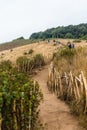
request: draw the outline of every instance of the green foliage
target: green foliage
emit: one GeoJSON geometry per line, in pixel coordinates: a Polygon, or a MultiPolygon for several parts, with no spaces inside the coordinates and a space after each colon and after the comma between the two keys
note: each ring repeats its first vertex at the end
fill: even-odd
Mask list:
{"type": "Polygon", "coordinates": [[[83,40],[87,40],[87,34],[82,37],[83,40]]]}
{"type": "Polygon", "coordinates": [[[70,49],[67,47],[65,47],[59,50],[58,51],[58,52],[54,54],[57,59],[64,58],[70,58],[76,55],[76,50],[74,49],[70,49]]]}
{"type": "Polygon", "coordinates": [[[0,71],[5,71],[6,70],[10,71],[11,68],[12,70],[12,64],[10,60],[6,60],[8,61],[2,61],[0,64],[0,71]]]}
{"type": "Polygon", "coordinates": [[[29,52],[24,52],[24,55],[32,54],[34,52],[33,49],[30,49],[29,52]]]}
{"type": "MultiPolygon", "coordinates": [[[[23,73],[17,71],[17,68],[13,68],[9,63],[11,62],[5,61],[0,64],[0,118],[1,124],[0,129],[3,130],[28,130],[26,129],[33,130],[38,130],[39,126],[38,121],[39,112],[37,109],[39,105],[41,100],[42,100],[43,96],[39,87],[38,83],[31,80],[27,74],[23,73]]],[[[22,59],[19,60],[22,62],[22,59]]],[[[25,60],[24,57],[23,60],[25,60]]]]}
{"type": "Polygon", "coordinates": [[[17,60],[16,64],[17,64],[18,71],[23,72],[24,72],[27,73],[25,72],[31,73],[33,71],[34,67],[34,59],[32,57],[31,59],[26,57],[19,57],[17,60]]]}
{"type": "Polygon", "coordinates": [[[44,56],[43,58],[42,54],[36,54],[34,57],[35,68],[38,68],[44,65],[45,65],[44,56]]]}
{"type": "Polygon", "coordinates": [[[74,38],[76,39],[83,38],[83,36],[85,40],[85,37],[84,36],[87,35],[87,24],[80,24],[78,25],[70,25],[65,27],[63,26],[60,27],[60,26],[56,28],[47,29],[47,30],[43,32],[33,33],[30,37],[30,39],[40,39],[55,38],[74,38]]]}
{"type": "Polygon", "coordinates": [[[22,37],[20,37],[16,39],[12,40],[14,41],[19,40],[24,40],[24,39],[23,35],[22,37]]]}
{"type": "Polygon", "coordinates": [[[29,53],[25,52],[24,51],[24,55],[27,55],[29,53]]]}
{"type": "Polygon", "coordinates": [[[73,35],[71,33],[67,33],[65,36],[65,38],[73,39],[73,35]]]}
{"type": "Polygon", "coordinates": [[[44,58],[41,54],[36,54],[35,56],[31,58],[27,58],[26,56],[20,57],[18,58],[16,63],[17,65],[18,71],[23,72],[27,73],[25,72],[29,73],[32,73],[33,69],[38,68],[44,65],[45,65],[44,58]]]}
{"type": "Polygon", "coordinates": [[[32,49],[30,49],[28,53],[29,54],[31,54],[35,51],[32,49]]]}

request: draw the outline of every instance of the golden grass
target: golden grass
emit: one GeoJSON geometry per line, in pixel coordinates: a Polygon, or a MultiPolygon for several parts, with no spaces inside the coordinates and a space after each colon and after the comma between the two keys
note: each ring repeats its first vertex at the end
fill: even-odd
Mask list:
{"type": "Polygon", "coordinates": [[[87,47],[78,47],[80,48],[73,49],[63,48],[59,50],[58,51],[56,54],[55,58],[54,59],[54,63],[58,71],[63,72],[68,72],[72,71],[76,74],[80,73],[82,71],[86,72],[84,73],[87,74],[87,47]]]}

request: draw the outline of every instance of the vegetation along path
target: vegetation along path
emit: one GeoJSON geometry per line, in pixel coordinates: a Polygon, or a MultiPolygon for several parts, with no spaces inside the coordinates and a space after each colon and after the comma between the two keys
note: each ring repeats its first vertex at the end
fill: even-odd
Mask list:
{"type": "Polygon", "coordinates": [[[46,124],[46,126],[47,130],[83,130],[79,125],[77,120],[73,116],[70,112],[70,110],[68,106],[63,102],[57,98],[54,94],[50,93],[47,87],[47,83],[48,71],[48,67],[50,66],[45,66],[44,69],[43,69],[35,76],[34,77],[35,80],[38,81],[39,85],[40,84],[44,97],[44,99],[40,106],[40,118],[42,122],[42,123],[46,124]]]}

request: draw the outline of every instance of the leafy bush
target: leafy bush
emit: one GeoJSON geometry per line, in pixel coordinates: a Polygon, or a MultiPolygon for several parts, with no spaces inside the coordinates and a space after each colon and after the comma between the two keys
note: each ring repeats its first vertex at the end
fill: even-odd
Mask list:
{"type": "Polygon", "coordinates": [[[29,53],[25,52],[24,51],[24,55],[27,55],[29,53]]]}
{"type": "Polygon", "coordinates": [[[66,48],[61,49],[59,53],[60,56],[63,57],[71,57],[75,55],[76,55],[76,50],[74,49],[70,49],[66,47],[66,48]]]}
{"type": "Polygon", "coordinates": [[[6,70],[10,71],[11,68],[12,70],[12,64],[10,60],[6,60],[8,61],[2,61],[0,64],[0,71],[3,70],[1,71],[6,71],[6,70]]]}
{"type": "Polygon", "coordinates": [[[34,56],[34,60],[35,66],[33,67],[38,68],[42,66],[45,65],[44,58],[41,54],[37,54],[34,56]]]}
{"type": "Polygon", "coordinates": [[[26,56],[20,57],[18,58],[16,63],[17,65],[18,70],[21,72],[26,72],[30,73],[34,70],[32,69],[38,68],[44,65],[45,65],[44,58],[41,54],[38,54],[33,57],[31,58],[24,57],[26,56]]]}
{"type": "Polygon", "coordinates": [[[81,39],[86,40],[87,40],[87,35],[86,35],[81,38],[81,39]]]}
{"type": "Polygon", "coordinates": [[[14,50],[12,49],[9,51],[12,52],[14,50]]]}
{"type": "Polygon", "coordinates": [[[28,53],[29,54],[31,54],[35,51],[32,49],[30,49],[28,53]]]}
{"type": "Polygon", "coordinates": [[[66,33],[65,38],[73,39],[73,35],[70,33],[66,33]]]}
{"type": "MultiPolygon", "coordinates": [[[[3,130],[25,130],[29,129],[30,130],[34,130],[39,129],[40,125],[39,127],[38,120],[39,112],[37,109],[39,105],[41,100],[42,100],[43,96],[39,87],[38,83],[31,80],[28,75],[24,73],[18,72],[16,68],[11,68],[9,72],[9,63],[10,62],[2,62],[0,66],[0,120],[1,124],[0,129],[3,130]],[[2,69],[4,65],[4,70],[2,69]],[[8,63],[8,65],[6,64],[7,63],[8,63]]],[[[20,60],[21,62],[21,59],[20,60]]]]}

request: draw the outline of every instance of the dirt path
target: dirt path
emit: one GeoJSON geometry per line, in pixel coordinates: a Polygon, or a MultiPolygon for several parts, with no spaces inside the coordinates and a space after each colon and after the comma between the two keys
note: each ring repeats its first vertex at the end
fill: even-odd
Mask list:
{"type": "Polygon", "coordinates": [[[84,130],[79,126],[78,122],[73,115],[71,115],[69,108],[66,104],[58,99],[57,98],[54,94],[52,94],[48,91],[46,81],[47,83],[48,70],[48,66],[45,66],[45,68],[37,74],[34,78],[40,85],[44,96],[44,101],[41,103],[40,108],[40,118],[42,122],[42,123],[46,124],[45,123],[47,124],[47,128],[49,128],[46,130],[84,130]]]}

